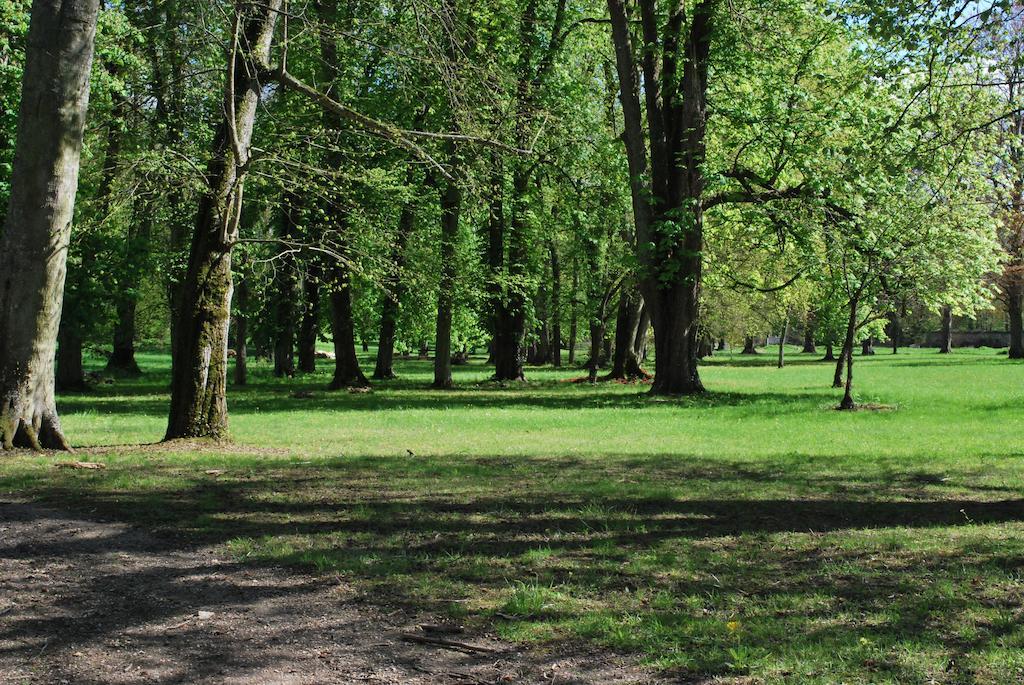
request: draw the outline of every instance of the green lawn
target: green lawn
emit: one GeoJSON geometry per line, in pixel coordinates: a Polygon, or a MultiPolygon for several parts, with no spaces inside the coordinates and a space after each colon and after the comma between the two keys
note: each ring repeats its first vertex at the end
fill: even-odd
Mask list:
{"type": "MultiPolygon", "coordinates": [[[[498,387],[480,362],[456,368],[456,391],[429,391],[430,362],[400,361],[400,380],[376,384],[372,394],[327,393],[328,372],[279,382],[256,364],[249,388],[231,390],[233,448],[213,449],[117,447],[88,454],[109,467],[101,473],[53,469],[62,456],[0,456],[0,491],[152,526],[190,539],[213,542],[254,563],[294,564],[341,576],[373,597],[450,611],[466,622],[487,624],[513,640],[590,640],[687,676],[792,683],[1017,683],[1024,680],[1024,432],[1024,366],[989,348],[940,355],[928,349],[855,360],[857,399],[887,406],[883,411],[836,412],[831,367],[794,352],[786,369],[775,369],[771,352],[754,359],[719,355],[702,368],[708,396],[682,400],[649,399],[641,385],[566,383],[581,370],[529,369],[527,385],[498,387]],[[292,398],[299,389],[314,389],[313,399],[292,398]]],[[[78,445],[127,445],[157,441],[165,428],[167,358],[143,354],[146,377],[60,398],[64,427],[78,445]]]]}

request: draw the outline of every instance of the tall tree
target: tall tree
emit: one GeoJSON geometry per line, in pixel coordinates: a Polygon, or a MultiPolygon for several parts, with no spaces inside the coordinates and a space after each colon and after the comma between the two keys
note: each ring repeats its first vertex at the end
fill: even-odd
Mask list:
{"type": "Polygon", "coordinates": [[[177,319],[172,370],[171,405],[165,439],[226,436],[228,423],[226,389],[228,330],[232,296],[231,251],[237,241],[243,190],[251,156],[251,139],[264,83],[258,78],[259,66],[267,62],[282,0],[269,0],[259,5],[239,2],[236,8],[225,80],[224,113],[214,138],[213,153],[206,167],[206,192],[200,200],[177,319]]]}
{"type": "Polygon", "coordinates": [[[31,13],[9,200],[0,247],[0,438],[5,449],[15,447],[70,449],[61,429],[54,398],[54,352],[62,306],[68,243],[73,215],[81,151],[89,94],[89,80],[99,5],[97,0],[34,0],[31,13]]]}
{"type": "Polygon", "coordinates": [[[651,392],[657,394],[692,394],[704,391],[697,368],[698,320],[702,265],[705,176],[708,71],[718,0],[697,0],[687,25],[685,3],[675,2],[663,27],[659,26],[656,0],[638,0],[644,47],[638,65],[631,28],[633,18],[624,0],[608,0],[625,129],[623,136],[629,164],[638,256],[641,268],[640,288],[655,331],[655,374],[651,392]],[[638,66],[643,68],[643,89],[637,81],[638,66]],[[646,117],[639,101],[643,91],[646,117]]]}

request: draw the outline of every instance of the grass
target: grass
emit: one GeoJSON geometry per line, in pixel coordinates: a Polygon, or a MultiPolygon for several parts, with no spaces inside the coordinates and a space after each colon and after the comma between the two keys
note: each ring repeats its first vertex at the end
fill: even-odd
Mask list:
{"type": "Polygon", "coordinates": [[[894,408],[890,411],[836,412],[830,366],[794,352],[786,369],[774,369],[769,353],[755,359],[720,354],[702,368],[709,395],[694,399],[651,400],[640,385],[566,383],[578,370],[529,369],[528,383],[506,388],[486,381],[490,372],[479,361],[456,369],[456,391],[429,391],[430,362],[400,361],[400,380],[377,384],[372,394],[327,393],[327,369],[312,377],[275,381],[264,364],[253,367],[251,386],[231,389],[233,447],[229,451],[174,444],[160,449],[130,447],[160,439],[166,418],[167,358],[142,355],[146,376],[59,398],[65,429],[77,445],[128,445],[95,449],[87,458],[108,464],[101,473],[53,469],[54,455],[0,457],[0,491],[151,526],[188,540],[216,543],[238,558],[337,574],[374,599],[432,607],[523,641],[585,640],[628,653],[679,676],[766,683],[1016,683],[1024,680],[1024,473],[1021,469],[1024,366],[985,348],[942,355],[926,350],[856,359],[857,398],[894,408]],[[299,389],[315,391],[309,400],[290,396],[299,389]]]}

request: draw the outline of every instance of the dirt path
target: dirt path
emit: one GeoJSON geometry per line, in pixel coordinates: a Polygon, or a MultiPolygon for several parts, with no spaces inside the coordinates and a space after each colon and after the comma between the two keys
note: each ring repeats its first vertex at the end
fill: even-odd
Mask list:
{"type": "Polygon", "coordinates": [[[0,683],[118,683],[192,683],[255,684],[386,683],[399,685],[509,683],[641,684],[659,681],[620,659],[597,653],[564,655],[520,650],[486,635],[455,636],[450,638],[494,649],[495,653],[469,654],[401,641],[402,632],[416,632],[420,624],[433,622],[429,616],[390,612],[360,602],[335,580],[243,565],[216,556],[214,549],[185,547],[180,541],[165,540],[123,524],[83,520],[31,505],[0,502],[0,683]]]}

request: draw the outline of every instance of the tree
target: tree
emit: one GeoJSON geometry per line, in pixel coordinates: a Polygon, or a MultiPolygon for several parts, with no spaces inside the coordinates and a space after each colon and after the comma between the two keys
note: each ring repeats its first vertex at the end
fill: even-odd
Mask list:
{"type": "Polygon", "coordinates": [[[165,439],[196,437],[226,437],[228,420],[226,396],[227,350],[232,291],[231,252],[238,238],[243,189],[251,158],[251,139],[263,85],[258,76],[258,66],[267,62],[282,0],[270,0],[261,5],[240,4],[236,9],[224,90],[224,113],[215,135],[213,151],[206,169],[207,192],[200,199],[177,320],[173,359],[170,410],[165,439]]]}
{"type": "Polygon", "coordinates": [[[991,39],[996,57],[989,70],[997,81],[997,87],[1003,107],[1010,114],[998,125],[999,151],[997,167],[994,173],[997,214],[999,220],[998,235],[1007,257],[998,281],[1007,314],[1010,339],[1008,354],[1010,359],[1024,359],[1024,10],[1018,5],[1017,15],[1004,24],[993,29],[991,39]]]}
{"type": "Polygon", "coordinates": [[[9,199],[0,246],[0,390],[0,438],[5,449],[16,447],[70,449],[61,429],[54,398],[54,353],[62,306],[65,270],[89,95],[89,80],[98,12],[98,0],[34,0],[30,20],[9,199]]]}
{"type": "Polygon", "coordinates": [[[637,61],[630,28],[632,19],[624,0],[608,0],[625,127],[624,138],[629,166],[637,243],[637,256],[641,266],[640,288],[650,314],[655,336],[655,372],[652,394],[690,394],[704,392],[697,368],[697,336],[702,265],[704,201],[708,71],[717,0],[699,0],[693,8],[689,25],[685,25],[686,7],[680,2],[671,10],[663,27],[659,27],[655,0],[638,0],[644,45],[642,63],[647,130],[644,135],[637,61]]]}

